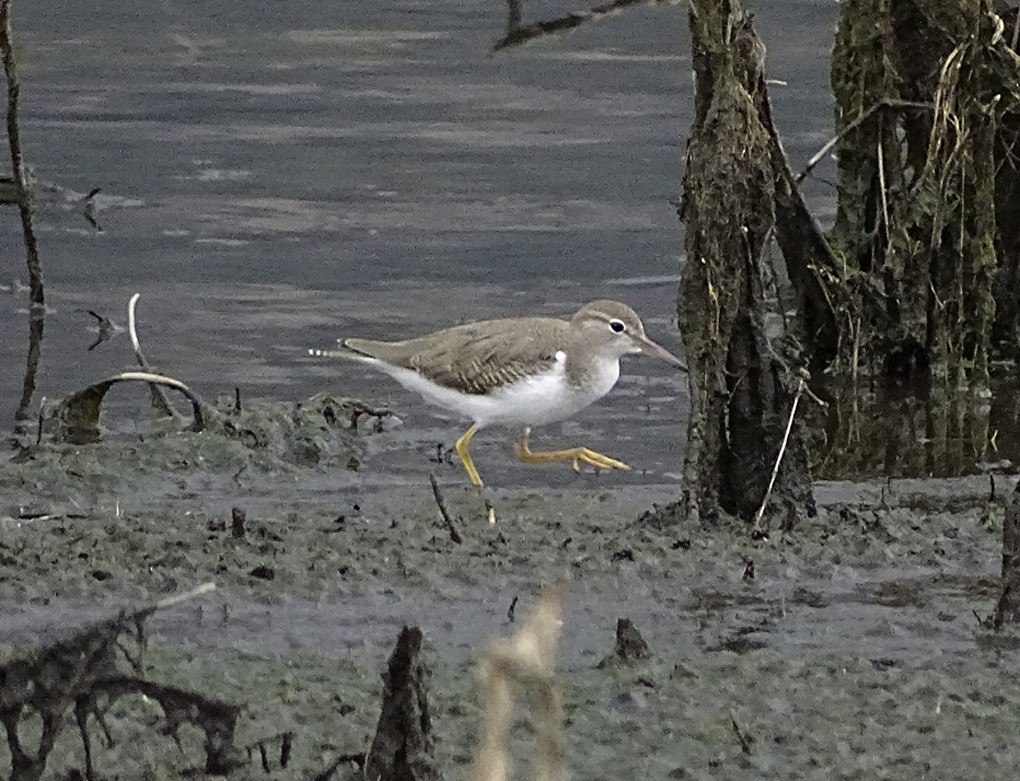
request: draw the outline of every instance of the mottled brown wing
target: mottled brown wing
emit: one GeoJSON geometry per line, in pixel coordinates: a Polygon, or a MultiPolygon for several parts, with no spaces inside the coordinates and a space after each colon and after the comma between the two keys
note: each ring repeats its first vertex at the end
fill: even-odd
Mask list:
{"type": "Polygon", "coordinates": [[[487,321],[462,325],[422,337],[401,342],[380,342],[356,339],[345,340],[344,345],[357,352],[400,367],[414,370],[436,383],[455,390],[472,394],[481,394],[549,368],[555,363],[557,351],[564,349],[569,325],[565,321],[549,318],[527,318],[521,319],[487,321]]]}

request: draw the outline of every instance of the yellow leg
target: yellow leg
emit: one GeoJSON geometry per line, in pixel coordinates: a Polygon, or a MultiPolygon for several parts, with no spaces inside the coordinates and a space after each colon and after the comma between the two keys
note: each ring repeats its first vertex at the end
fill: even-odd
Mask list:
{"type": "Polygon", "coordinates": [[[482,487],[483,483],[475,467],[470,455],[468,448],[473,437],[477,431],[477,427],[473,425],[455,442],[455,449],[461,461],[464,466],[473,485],[477,487],[482,487]]]}
{"type": "Polygon", "coordinates": [[[529,434],[526,430],[519,439],[517,453],[519,460],[526,463],[538,463],[559,460],[570,460],[575,471],[579,471],[581,462],[585,463],[600,469],[620,469],[629,471],[630,467],[626,464],[584,447],[578,447],[556,451],[532,452],[529,447],[529,434]]]}

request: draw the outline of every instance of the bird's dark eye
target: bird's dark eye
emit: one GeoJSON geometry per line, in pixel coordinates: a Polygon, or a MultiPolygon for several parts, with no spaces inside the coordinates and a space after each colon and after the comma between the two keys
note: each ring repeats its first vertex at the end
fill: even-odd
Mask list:
{"type": "Polygon", "coordinates": [[[611,320],[609,324],[612,331],[616,333],[622,333],[625,329],[625,325],[622,321],[614,319],[615,320],[611,320]]]}

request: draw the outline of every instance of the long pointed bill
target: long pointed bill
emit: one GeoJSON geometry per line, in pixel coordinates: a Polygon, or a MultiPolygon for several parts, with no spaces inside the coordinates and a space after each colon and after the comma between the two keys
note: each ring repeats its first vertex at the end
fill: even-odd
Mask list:
{"type": "Polygon", "coordinates": [[[645,336],[635,337],[641,348],[642,353],[659,358],[679,368],[684,371],[688,371],[687,365],[679,358],[674,355],[664,348],[645,336]]]}

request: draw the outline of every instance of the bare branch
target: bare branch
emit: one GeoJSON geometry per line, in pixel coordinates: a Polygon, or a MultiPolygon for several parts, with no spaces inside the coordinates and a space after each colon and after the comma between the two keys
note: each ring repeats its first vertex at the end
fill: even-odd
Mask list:
{"type": "Polygon", "coordinates": [[[767,503],[775,484],[783,457],[786,451],[799,402],[806,387],[806,379],[802,376],[799,381],[798,387],[793,399],[789,417],[785,431],[766,491],[755,517],[753,528],[753,534],[761,534],[764,530],[762,522],[767,503]]]}
{"type": "MultiPolygon", "coordinates": [[[[144,371],[149,372],[151,368],[141,349],[136,329],[136,318],[135,314],[137,301],[140,297],[140,293],[135,293],[129,301],[128,314],[128,325],[129,333],[138,363],[144,371]]],[[[156,384],[150,384],[150,390],[153,406],[161,413],[169,417],[179,417],[176,411],[170,403],[164,391],[156,384]]]]}
{"type": "Polygon", "coordinates": [[[493,52],[521,45],[543,36],[567,32],[587,22],[595,21],[620,12],[629,7],[640,5],[678,5],[682,0],[612,0],[589,10],[572,12],[555,19],[534,22],[526,25],[522,24],[520,4],[519,0],[508,0],[508,33],[493,46],[493,52]]]}
{"type": "Polygon", "coordinates": [[[33,223],[31,196],[21,144],[18,116],[18,104],[20,89],[13,47],[10,14],[11,0],[0,0],[0,46],[7,82],[7,129],[13,173],[14,186],[16,191],[26,247],[32,309],[32,317],[43,318],[45,313],[45,300],[42,273],[33,223]]]}
{"type": "Polygon", "coordinates": [[[811,157],[803,170],[797,174],[794,180],[797,184],[801,183],[813,169],[832,149],[844,136],[857,128],[866,121],[876,112],[884,108],[915,108],[933,111],[934,107],[932,103],[886,99],[876,103],[855,118],[841,129],[839,133],[828,141],[811,157]]]}
{"type": "Polygon", "coordinates": [[[436,503],[446,526],[448,528],[451,541],[457,544],[462,544],[462,539],[447,509],[444,498],[440,490],[438,483],[434,474],[430,473],[429,477],[436,503]]]}

